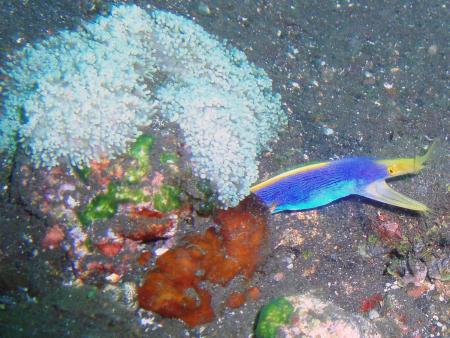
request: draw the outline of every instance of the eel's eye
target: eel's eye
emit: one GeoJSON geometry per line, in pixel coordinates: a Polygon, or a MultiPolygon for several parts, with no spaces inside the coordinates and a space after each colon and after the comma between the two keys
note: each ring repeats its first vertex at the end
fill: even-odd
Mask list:
{"type": "Polygon", "coordinates": [[[396,174],[395,173],[395,168],[393,166],[389,166],[387,169],[389,174],[392,175],[396,174]]]}

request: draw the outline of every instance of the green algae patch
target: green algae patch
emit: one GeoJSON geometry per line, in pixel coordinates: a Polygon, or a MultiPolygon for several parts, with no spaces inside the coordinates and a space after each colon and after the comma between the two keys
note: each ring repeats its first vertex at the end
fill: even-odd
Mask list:
{"type": "Polygon", "coordinates": [[[195,198],[193,206],[198,215],[203,217],[207,217],[213,214],[217,200],[217,196],[214,193],[207,181],[202,180],[195,185],[196,190],[195,191],[195,198]]]}
{"type": "Polygon", "coordinates": [[[255,330],[255,334],[257,338],[271,338],[275,337],[279,326],[290,323],[289,322],[294,309],[293,305],[285,298],[277,298],[269,303],[262,307],[259,313],[255,330]]]}
{"type": "Polygon", "coordinates": [[[103,219],[111,218],[116,214],[119,203],[140,203],[150,200],[141,190],[133,189],[123,185],[114,183],[110,183],[108,187],[108,192],[100,194],[96,196],[91,200],[83,211],[78,214],[80,222],[85,226],[89,225],[95,221],[103,219]]]}
{"type": "Polygon", "coordinates": [[[309,250],[303,250],[301,253],[302,258],[306,261],[307,260],[313,256],[313,252],[309,250]]]}
{"type": "Polygon", "coordinates": [[[91,174],[91,170],[88,167],[84,166],[72,166],[72,168],[75,173],[80,179],[83,183],[87,183],[90,175],[91,174]]]}
{"type": "Polygon", "coordinates": [[[213,214],[214,210],[214,201],[213,201],[210,199],[204,201],[200,201],[196,206],[195,205],[197,214],[203,217],[207,217],[213,214]]]}
{"type": "Polygon", "coordinates": [[[160,156],[160,163],[163,164],[177,163],[179,158],[178,158],[177,154],[176,154],[172,152],[163,152],[160,156]]]}
{"type": "Polygon", "coordinates": [[[369,235],[367,241],[369,245],[375,245],[379,244],[380,241],[378,237],[374,235],[370,234],[372,235],[369,235]]]}
{"type": "Polygon", "coordinates": [[[125,178],[126,182],[132,184],[136,184],[140,182],[140,181],[145,175],[147,173],[150,171],[150,165],[142,165],[144,166],[140,166],[137,168],[130,169],[126,171],[125,178]]]}
{"type": "MultiPolygon", "coordinates": [[[[143,191],[132,187],[131,185],[139,183],[144,176],[151,170],[150,161],[150,154],[154,141],[152,136],[143,134],[136,141],[131,147],[128,154],[134,159],[134,164],[126,171],[124,181],[109,184],[106,192],[97,195],[88,203],[84,210],[78,213],[79,220],[85,226],[89,225],[95,221],[105,219],[111,218],[116,214],[119,204],[124,203],[140,203],[150,201],[150,197],[145,195],[143,191]]],[[[89,171],[85,171],[79,167],[76,172],[80,178],[88,178],[89,171]]]]}
{"type": "Polygon", "coordinates": [[[140,203],[148,201],[149,197],[144,194],[142,190],[137,189],[133,189],[123,185],[117,184],[110,184],[108,194],[111,198],[116,200],[119,203],[140,203]]]}
{"type": "Polygon", "coordinates": [[[113,217],[117,211],[118,206],[118,202],[108,194],[100,194],[93,198],[83,211],[78,214],[79,220],[85,227],[95,221],[99,220],[113,217]]]}
{"type": "Polygon", "coordinates": [[[149,163],[150,159],[149,157],[153,144],[154,141],[152,136],[145,134],[140,136],[139,136],[136,141],[131,147],[129,152],[130,156],[134,157],[137,161],[141,164],[149,163]]]}
{"type": "Polygon", "coordinates": [[[181,202],[180,198],[181,190],[176,187],[168,185],[163,185],[158,193],[154,195],[153,200],[154,208],[159,211],[165,213],[169,212],[172,210],[177,209],[181,206],[181,202]]]}
{"type": "Polygon", "coordinates": [[[139,136],[135,143],[131,147],[129,151],[129,155],[135,159],[137,163],[137,167],[128,169],[125,175],[125,180],[129,183],[134,184],[139,182],[150,170],[150,153],[153,146],[154,140],[152,136],[144,134],[144,135],[139,136]]]}

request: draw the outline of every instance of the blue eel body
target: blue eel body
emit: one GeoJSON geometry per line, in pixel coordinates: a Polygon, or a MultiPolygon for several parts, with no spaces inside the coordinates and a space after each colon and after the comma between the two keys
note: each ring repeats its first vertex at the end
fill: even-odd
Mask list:
{"type": "Polygon", "coordinates": [[[439,140],[436,140],[429,148],[426,154],[412,158],[401,158],[382,160],[366,157],[358,157],[306,165],[286,172],[269,179],[250,188],[251,192],[255,194],[275,213],[287,210],[301,210],[310,209],[322,206],[349,195],[358,195],[399,207],[422,212],[430,211],[427,206],[404,195],[392,189],[385,180],[394,177],[418,172],[436,151],[439,140]]]}
{"type": "Polygon", "coordinates": [[[377,163],[373,158],[350,158],[326,163],[320,167],[287,176],[273,183],[259,189],[254,192],[267,206],[275,206],[274,213],[286,210],[301,210],[314,208],[328,204],[338,199],[354,194],[361,194],[367,185],[377,180],[384,179],[388,176],[385,166],[377,163]]]}

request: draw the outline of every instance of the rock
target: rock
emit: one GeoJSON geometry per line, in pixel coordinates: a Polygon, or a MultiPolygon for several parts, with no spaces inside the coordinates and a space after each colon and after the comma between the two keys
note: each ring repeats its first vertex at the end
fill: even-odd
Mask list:
{"type": "Polygon", "coordinates": [[[366,319],[358,315],[352,314],[347,312],[330,302],[324,301],[317,297],[312,293],[306,293],[277,299],[265,305],[261,310],[258,317],[256,325],[255,334],[257,338],[286,337],[340,337],[344,338],[351,337],[382,337],[375,326],[366,319]]]}

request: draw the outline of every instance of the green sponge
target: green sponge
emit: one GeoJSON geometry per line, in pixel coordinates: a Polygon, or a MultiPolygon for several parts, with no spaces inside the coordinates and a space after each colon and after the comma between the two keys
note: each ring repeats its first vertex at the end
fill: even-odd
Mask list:
{"type": "Polygon", "coordinates": [[[289,301],[284,298],[278,298],[263,306],[261,309],[258,316],[255,332],[256,338],[271,338],[276,337],[277,330],[280,325],[289,323],[291,315],[295,309],[289,301]]]}

